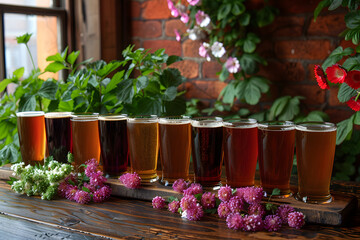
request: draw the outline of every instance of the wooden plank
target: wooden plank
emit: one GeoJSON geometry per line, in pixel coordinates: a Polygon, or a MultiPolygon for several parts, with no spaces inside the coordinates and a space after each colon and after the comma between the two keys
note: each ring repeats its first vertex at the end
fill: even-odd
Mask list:
{"type": "MultiPolygon", "coordinates": [[[[336,193],[332,193],[335,200],[333,202],[325,204],[307,204],[296,200],[292,197],[285,199],[271,199],[276,204],[289,204],[299,211],[303,212],[306,216],[306,221],[309,223],[314,223],[332,225],[337,226],[345,223],[348,218],[356,211],[357,203],[357,199],[352,196],[344,194],[340,195],[336,195],[336,193]]],[[[128,189],[117,180],[119,179],[109,179],[108,182],[112,188],[112,195],[115,196],[150,201],[156,196],[161,196],[165,198],[172,196],[178,197],[180,200],[181,195],[173,191],[171,187],[166,187],[157,182],[147,185],[145,185],[138,189],[128,189]]],[[[8,179],[12,174],[12,170],[0,169],[0,179],[8,179]]]]}

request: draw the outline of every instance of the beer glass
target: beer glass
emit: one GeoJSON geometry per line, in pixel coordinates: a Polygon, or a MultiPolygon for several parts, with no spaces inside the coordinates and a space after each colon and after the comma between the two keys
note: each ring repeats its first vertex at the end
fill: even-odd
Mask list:
{"type": "Polygon", "coordinates": [[[128,148],[127,133],[127,115],[105,115],[98,118],[99,132],[100,141],[101,157],[103,168],[104,173],[110,176],[117,177],[127,170],[129,154],[128,148]]]}
{"type": "Polygon", "coordinates": [[[214,117],[208,118],[196,118],[192,120],[192,157],[194,169],[195,182],[199,183],[205,187],[214,188],[218,187],[220,185],[221,177],[221,170],[223,158],[222,144],[223,134],[223,127],[222,118],[214,117]]]}
{"type": "Polygon", "coordinates": [[[72,126],[73,148],[74,163],[75,167],[79,167],[81,164],[85,164],[85,162],[93,158],[95,158],[99,163],[100,155],[100,146],[98,126],[98,113],[92,113],[90,114],[76,114],[72,115],[71,122],[72,126]]]}
{"type": "Polygon", "coordinates": [[[158,153],[159,149],[158,130],[158,118],[154,114],[149,116],[137,116],[127,119],[127,131],[129,148],[131,172],[136,172],[141,178],[143,183],[155,182],[158,178],[156,170],[157,165],[158,153]]]}
{"type": "Polygon", "coordinates": [[[280,195],[274,196],[272,197],[283,198],[288,197],[292,195],[290,188],[290,179],[293,162],[295,139],[295,126],[293,122],[287,121],[276,121],[274,122],[263,122],[258,124],[259,161],[260,179],[261,185],[266,193],[267,196],[271,195],[273,189],[276,188],[280,189],[280,195]]]}
{"type": "Polygon", "coordinates": [[[309,122],[296,125],[296,147],[298,176],[298,192],[294,198],[307,203],[324,203],[331,202],[332,198],[330,194],[330,183],[333,165],[336,142],[336,125],[331,123],[317,122],[309,122]]]}
{"type": "Polygon", "coordinates": [[[187,181],[189,178],[189,168],[191,148],[191,121],[189,118],[175,117],[168,117],[164,118],[160,118],[159,121],[160,155],[162,170],[162,177],[161,182],[166,185],[172,184],[177,179],[181,178],[187,181]]]}
{"type": "Polygon", "coordinates": [[[46,146],[46,137],[45,130],[44,111],[30,111],[28,112],[20,112],[16,113],[17,117],[17,126],[20,145],[20,149],[23,162],[27,165],[29,164],[33,165],[38,164],[42,164],[45,156],[46,146]]]}
{"type": "Polygon", "coordinates": [[[71,112],[54,112],[50,113],[45,113],[45,122],[46,132],[47,146],[49,155],[54,157],[54,159],[58,161],[63,163],[67,163],[67,156],[68,152],[72,152],[72,146],[71,125],[70,120],[71,116],[71,112]]]}
{"type": "Polygon", "coordinates": [[[232,187],[237,187],[254,186],[254,181],[257,161],[258,153],[258,136],[257,121],[254,119],[234,119],[224,122],[223,135],[223,143],[224,157],[226,172],[226,183],[232,187]]]}

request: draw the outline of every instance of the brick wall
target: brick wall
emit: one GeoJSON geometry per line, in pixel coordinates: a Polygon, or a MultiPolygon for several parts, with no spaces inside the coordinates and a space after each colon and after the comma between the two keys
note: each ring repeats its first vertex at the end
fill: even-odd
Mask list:
{"type": "MultiPolygon", "coordinates": [[[[300,95],[307,97],[302,102],[302,106],[306,111],[317,110],[322,110],[329,114],[332,122],[338,122],[350,116],[353,112],[345,105],[337,101],[337,88],[333,87],[328,91],[321,90],[317,85],[313,72],[314,65],[319,64],[340,44],[345,47],[351,46],[351,43],[343,41],[338,35],[345,29],[344,12],[340,11],[324,11],[314,24],[313,19],[313,12],[318,2],[314,0],[274,0],[273,5],[280,9],[280,13],[273,24],[261,30],[262,43],[259,47],[260,54],[268,60],[268,66],[261,68],[261,74],[272,81],[271,90],[267,95],[263,96],[260,103],[255,106],[246,106],[253,110],[260,110],[269,108],[273,100],[280,96],[287,95],[295,96],[300,95]]],[[[172,18],[168,9],[166,0],[132,0],[131,6],[132,26],[132,41],[138,47],[150,48],[154,49],[165,48],[167,54],[175,54],[183,57],[185,61],[175,64],[187,79],[183,87],[186,91],[186,98],[199,98],[204,106],[211,106],[218,96],[222,89],[226,84],[218,80],[216,74],[220,69],[220,65],[215,62],[207,62],[197,54],[201,42],[184,38],[178,43],[175,39],[174,29],[178,29],[182,33],[186,31],[185,25],[178,19],[172,18]]],[[[264,1],[252,0],[251,7],[255,8],[264,1]]],[[[237,108],[244,106],[238,103],[237,108]]]]}

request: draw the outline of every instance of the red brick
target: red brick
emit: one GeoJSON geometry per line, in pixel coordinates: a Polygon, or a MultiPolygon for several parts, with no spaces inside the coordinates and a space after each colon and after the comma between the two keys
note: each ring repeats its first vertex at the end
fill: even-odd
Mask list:
{"type": "Polygon", "coordinates": [[[212,79],[217,79],[218,77],[217,72],[221,71],[222,67],[220,63],[213,61],[209,62],[205,61],[207,62],[203,62],[202,67],[202,72],[203,78],[212,79]]]}
{"type": "Polygon", "coordinates": [[[317,85],[293,85],[291,86],[286,86],[283,91],[281,95],[299,96],[303,96],[306,98],[302,101],[308,105],[319,105],[324,103],[325,101],[325,90],[320,89],[317,85]]]}
{"type": "Polygon", "coordinates": [[[263,37],[260,43],[257,47],[257,53],[264,58],[267,59],[275,58],[274,45],[274,41],[273,43],[272,39],[265,37],[263,37]]]}
{"type": "Polygon", "coordinates": [[[167,19],[171,17],[171,13],[169,9],[168,8],[167,1],[163,0],[148,0],[143,3],[143,7],[142,18],[145,19],[167,19]]]}
{"type": "Polygon", "coordinates": [[[313,36],[325,36],[323,35],[332,36],[337,36],[346,29],[346,27],[344,19],[344,14],[337,14],[335,15],[329,15],[321,16],[317,17],[316,22],[312,21],[311,19],[310,25],[308,29],[308,35],[313,36]]]}
{"type": "Polygon", "coordinates": [[[273,61],[268,61],[268,65],[266,66],[261,67],[261,69],[260,74],[269,79],[270,81],[275,82],[300,82],[304,80],[305,78],[305,70],[303,66],[300,62],[293,62],[273,61]]]}
{"type": "Polygon", "coordinates": [[[295,0],[291,1],[287,0],[271,0],[269,4],[276,7],[280,10],[280,14],[289,14],[308,13],[313,13],[319,2],[319,0],[295,0]]]}
{"type": "Polygon", "coordinates": [[[330,106],[347,106],[346,103],[340,103],[337,97],[338,93],[338,88],[336,87],[331,87],[329,91],[329,95],[328,102],[330,106]]]}
{"type": "Polygon", "coordinates": [[[326,109],[324,112],[328,114],[330,119],[330,122],[337,123],[342,121],[350,117],[354,112],[349,108],[349,110],[337,109],[326,109]]]}
{"type": "Polygon", "coordinates": [[[185,57],[200,57],[199,54],[199,48],[201,44],[201,41],[195,40],[197,41],[190,40],[192,39],[187,39],[182,45],[182,47],[183,53],[185,57]]]}
{"type": "Polygon", "coordinates": [[[300,59],[321,60],[325,60],[333,49],[331,45],[329,40],[296,40],[286,41],[277,41],[275,44],[275,53],[278,58],[293,59],[300,59]]]}
{"type": "Polygon", "coordinates": [[[197,80],[199,81],[195,81],[187,82],[185,85],[186,90],[185,97],[189,99],[191,98],[208,99],[217,99],[221,91],[226,85],[226,83],[219,81],[209,81],[197,80]]]}
{"type": "Polygon", "coordinates": [[[142,3],[134,0],[132,0],[131,3],[131,17],[134,18],[140,18],[142,6],[142,3]]]}
{"type": "Polygon", "coordinates": [[[184,61],[173,63],[175,64],[170,65],[170,67],[179,69],[182,75],[183,76],[189,79],[197,78],[199,75],[199,65],[197,62],[190,60],[184,60],[184,61]]]}
{"type": "Polygon", "coordinates": [[[269,102],[273,103],[273,101],[275,101],[279,96],[279,89],[276,85],[272,84],[269,84],[270,88],[268,92],[264,94],[262,94],[260,101],[261,102],[269,102]]]}
{"type": "Polygon", "coordinates": [[[340,43],[340,46],[344,47],[342,48],[344,49],[350,47],[354,49],[356,48],[356,44],[355,46],[350,39],[350,41],[347,41],[343,39],[340,43]]]}
{"type": "Polygon", "coordinates": [[[177,29],[181,35],[182,34],[185,33],[187,29],[187,26],[182,22],[178,19],[174,19],[166,21],[165,26],[165,32],[166,36],[172,37],[176,37],[175,36],[174,30],[177,29]]]}
{"type": "Polygon", "coordinates": [[[132,21],[132,35],[133,37],[148,38],[156,38],[161,36],[162,34],[162,25],[160,21],[132,21]]]}
{"type": "Polygon", "coordinates": [[[135,45],[135,49],[141,48],[142,46],[141,41],[140,40],[132,39],[132,44],[135,45]]]}
{"type": "Polygon", "coordinates": [[[170,55],[174,55],[181,56],[181,46],[180,42],[169,40],[146,40],[148,41],[143,41],[143,47],[147,49],[150,48],[151,50],[151,52],[155,52],[158,49],[163,48],[166,50],[165,52],[170,55]]]}
{"type": "Polygon", "coordinates": [[[277,16],[272,24],[269,25],[261,29],[261,30],[260,34],[265,37],[269,36],[280,37],[298,37],[302,35],[303,28],[304,24],[304,17],[292,16],[277,16]]]}

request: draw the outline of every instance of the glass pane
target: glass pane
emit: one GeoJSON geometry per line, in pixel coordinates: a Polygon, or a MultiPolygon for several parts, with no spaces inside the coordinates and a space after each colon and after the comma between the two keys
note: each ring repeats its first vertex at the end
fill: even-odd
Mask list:
{"type": "Polygon", "coordinates": [[[18,5],[26,6],[39,7],[52,7],[53,5],[53,0],[0,0],[0,4],[18,5]]]}
{"type": "MultiPolygon", "coordinates": [[[[39,16],[16,14],[4,14],[4,27],[5,49],[5,57],[6,77],[11,77],[13,71],[21,67],[25,67],[24,77],[28,76],[31,72],[33,68],[32,62],[27,50],[25,44],[18,44],[16,38],[26,33],[32,33],[32,36],[28,44],[31,54],[34,60],[35,67],[39,67],[43,71],[48,64],[45,58],[60,51],[59,46],[60,46],[59,42],[60,36],[58,29],[59,26],[57,17],[39,16]]],[[[40,76],[43,80],[52,77],[57,79],[57,75],[47,73],[40,76]]]]}

